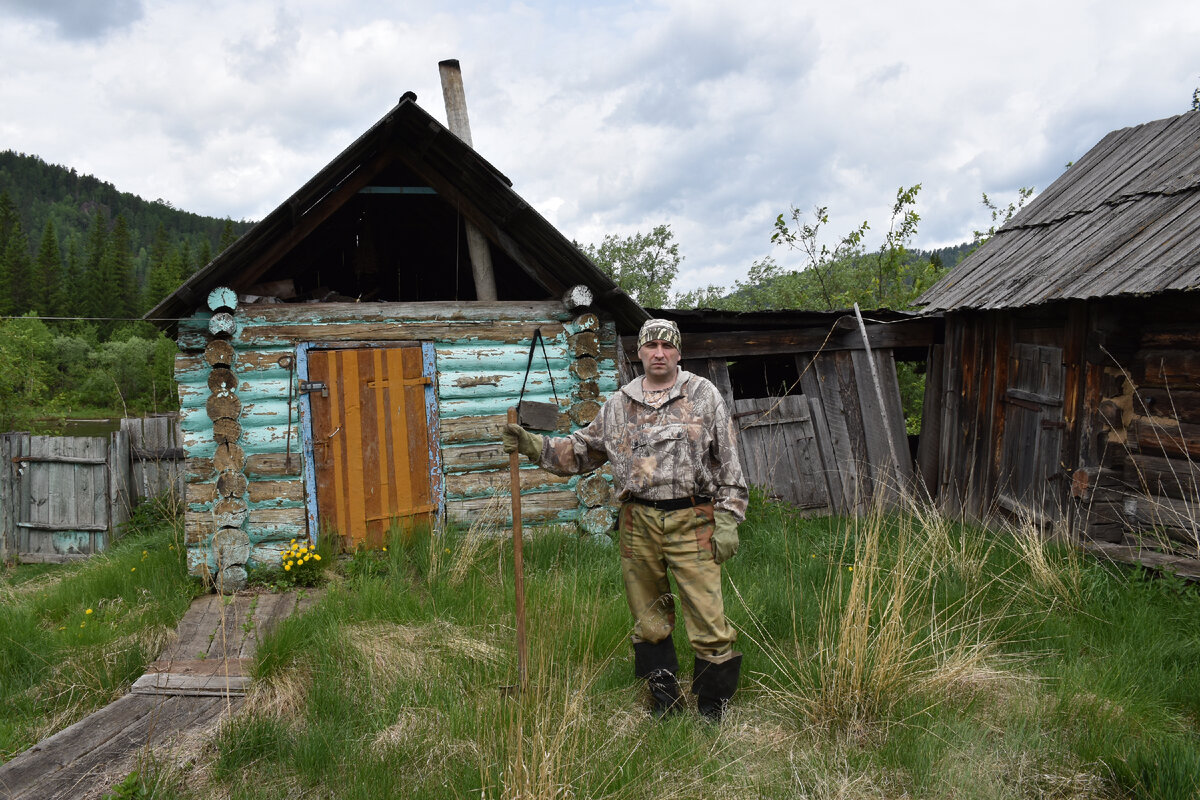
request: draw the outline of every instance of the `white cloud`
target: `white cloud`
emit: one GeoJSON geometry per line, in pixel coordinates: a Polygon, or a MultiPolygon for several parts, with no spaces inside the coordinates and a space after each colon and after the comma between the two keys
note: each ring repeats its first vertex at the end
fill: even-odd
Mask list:
{"type": "Polygon", "coordinates": [[[93,0],[3,0],[0,4],[0,11],[18,18],[32,19],[49,25],[55,34],[71,40],[85,40],[102,38],[112,31],[128,26],[141,18],[144,12],[142,0],[106,0],[100,3],[93,0]]]}
{"type": "Polygon", "coordinates": [[[1111,0],[977,6],[946,2],[824,4],[677,0],[658,2],[411,2],[399,10],[365,0],[342,2],[131,2],[72,16],[82,3],[0,2],[1,144],[91,173],[126,190],[207,215],[258,218],[274,208],[393,105],[405,90],[416,90],[425,109],[443,118],[436,62],[453,56],[462,62],[476,146],[567,236],[586,242],[671,222],[686,258],[677,289],[731,282],[768,252],[772,220],[790,206],[829,205],[835,235],[866,219],[884,229],[896,188],[922,182],[920,246],[960,242],[987,222],[980,192],[1007,199],[1023,184],[1042,188],[1109,130],[1185,111],[1200,74],[1192,54],[1200,26],[1200,11],[1182,0],[1152,0],[1137,7],[1111,0]]]}

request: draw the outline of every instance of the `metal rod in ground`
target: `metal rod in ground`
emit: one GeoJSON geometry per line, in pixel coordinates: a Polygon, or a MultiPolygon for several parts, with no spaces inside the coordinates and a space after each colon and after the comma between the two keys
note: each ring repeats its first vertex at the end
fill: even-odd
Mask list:
{"type": "MultiPolygon", "coordinates": [[[[515,451],[510,455],[509,469],[512,504],[512,516],[514,560],[515,606],[517,639],[519,686],[523,693],[527,688],[527,645],[525,625],[525,602],[523,575],[523,551],[520,492],[519,463],[520,454],[515,451]]],[[[515,407],[508,410],[508,423],[518,424],[518,411],[515,407]]]]}

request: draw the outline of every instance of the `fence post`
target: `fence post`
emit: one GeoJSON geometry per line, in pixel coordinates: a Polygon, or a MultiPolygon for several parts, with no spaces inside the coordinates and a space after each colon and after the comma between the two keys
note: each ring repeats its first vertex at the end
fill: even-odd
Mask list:
{"type": "Polygon", "coordinates": [[[6,561],[16,555],[16,465],[13,461],[13,434],[0,434],[0,561],[6,561]]]}
{"type": "Polygon", "coordinates": [[[110,433],[108,458],[109,482],[109,545],[117,539],[120,527],[129,519],[131,509],[130,484],[130,457],[129,436],[123,429],[110,433]]]}

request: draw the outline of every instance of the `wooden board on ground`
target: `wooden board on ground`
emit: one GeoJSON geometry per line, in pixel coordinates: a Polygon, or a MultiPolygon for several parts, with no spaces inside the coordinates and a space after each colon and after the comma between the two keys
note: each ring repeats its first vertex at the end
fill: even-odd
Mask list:
{"type": "Polygon", "coordinates": [[[1200,560],[1169,555],[1154,550],[1133,546],[1122,545],[1103,542],[1090,541],[1082,543],[1082,547],[1087,551],[1117,562],[1141,565],[1173,573],[1180,577],[1200,581],[1200,560]]]}
{"type": "Polygon", "coordinates": [[[240,698],[192,697],[163,697],[129,694],[18,755],[0,767],[0,788],[7,800],[54,800],[80,797],[95,791],[97,779],[103,779],[111,766],[148,747],[155,746],[183,730],[212,724],[222,713],[236,709],[242,702],[240,698]]]}
{"type": "MultiPolygon", "coordinates": [[[[218,697],[232,697],[244,695],[251,680],[248,676],[218,674],[196,675],[184,675],[171,672],[156,672],[145,674],[135,681],[130,690],[132,694],[150,695],[218,697]]],[[[228,665],[240,660],[213,662],[228,665]]]]}

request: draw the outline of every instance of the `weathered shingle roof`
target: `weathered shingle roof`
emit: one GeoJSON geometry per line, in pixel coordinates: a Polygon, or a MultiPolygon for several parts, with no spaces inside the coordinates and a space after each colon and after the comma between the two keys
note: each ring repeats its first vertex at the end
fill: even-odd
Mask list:
{"type": "Polygon", "coordinates": [[[940,311],[969,308],[994,309],[1019,307],[1066,299],[1080,299],[1200,288],[1200,111],[1111,132],[977,250],[920,298],[927,310],[940,311]]]}
{"type": "Polygon", "coordinates": [[[185,317],[205,304],[209,291],[224,284],[240,290],[255,281],[287,248],[295,246],[312,226],[319,225],[345,197],[389,162],[399,159],[460,208],[471,210],[471,219],[545,289],[548,296],[560,296],[570,286],[585,285],[592,289],[596,305],[611,313],[622,330],[636,330],[649,315],[570,241],[513,190],[510,181],[478,153],[420,107],[414,94],[407,92],[393,108],[289,198],[145,315],[163,327],[171,328],[174,320],[185,317]]]}

